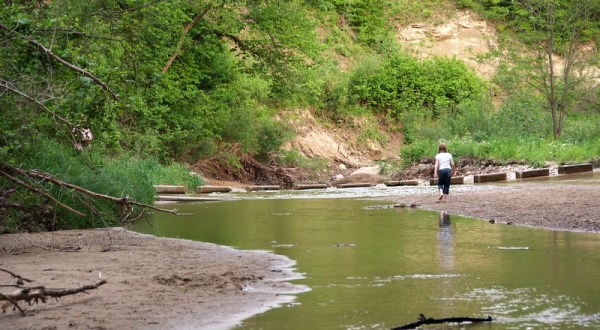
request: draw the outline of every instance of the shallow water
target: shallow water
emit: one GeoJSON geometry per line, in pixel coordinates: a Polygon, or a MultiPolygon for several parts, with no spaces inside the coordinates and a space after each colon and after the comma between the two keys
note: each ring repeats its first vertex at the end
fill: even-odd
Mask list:
{"type": "MultiPolygon", "coordinates": [[[[240,329],[384,329],[416,321],[419,314],[439,318],[455,316],[481,317],[492,316],[494,323],[473,326],[488,329],[567,329],[600,328],[600,235],[594,234],[563,232],[490,224],[485,221],[413,209],[386,208],[386,203],[346,198],[363,194],[357,188],[335,191],[256,193],[236,195],[240,200],[176,205],[179,211],[194,214],[179,217],[168,214],[155,214],[148,223],[140,222],[133,230],[160,236],[176,237],[250,249],[270,250],[297,261],[297,270],[307,277],[294,283],[307,285],[313,290],[298,295],[294,303],[274,309],[244,321],[240,329]]],[[[396,187],[394,194],[428,192],[427,187],[396,187]]],[[[456,189],[488,189],[484,186],[460,188],[456,189]]],[[[368,196],[377,195],[372,187],[368,196]]]]}

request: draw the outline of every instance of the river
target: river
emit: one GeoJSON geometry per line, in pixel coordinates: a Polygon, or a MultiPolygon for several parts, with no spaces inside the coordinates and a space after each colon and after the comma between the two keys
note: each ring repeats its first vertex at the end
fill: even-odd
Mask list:
{"type": "MultiPolygon", "coordinates": [[[[233,194],[229,201],[180,204],[177,209],[188,216],[157,214],[135,226],[134,230],[155,235],[196,240],[248,249],[269,250],[297,261],[297,269],[305,278],[293,282],[310,287],[311,291],[299,294],[294,302],[245,320],[239,329],[385,329],[416,321],[420,313],[430,317],[493,317],[493,323],[476,326],[488,329],[565,329],[600,328],[600,235],[591,233],[562,232],[513,226],[491,226],[486,221],[408,208],[391,208],[389,203],[367,200],[363,198],[405,193],[412,194],[430,191],[428,187],[378,187],[361,189],[332,189],[324,191],[252,193],[233,194]]],[[[469,185],[455,189],[489,189],[489,186],[469,185]]]]}

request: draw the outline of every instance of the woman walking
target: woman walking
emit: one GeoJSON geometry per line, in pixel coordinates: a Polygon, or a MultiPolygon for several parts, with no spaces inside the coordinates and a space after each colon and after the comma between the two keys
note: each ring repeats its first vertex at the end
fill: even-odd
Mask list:
{"type": "Polygon", "coordinates": [[[455,166],[452,155],[448,152],[446,144],[441,143],[438,148],[439,152],[435,157],[434,178],[438,177],[438,189],[440,195],[438,199],[440,201],[447,201],[448,197],[452,174],[455,166]]]}

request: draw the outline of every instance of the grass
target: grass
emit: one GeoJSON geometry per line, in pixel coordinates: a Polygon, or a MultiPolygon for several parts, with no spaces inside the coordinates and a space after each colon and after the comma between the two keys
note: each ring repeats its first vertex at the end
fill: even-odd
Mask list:
{"type": "MultiPolygon", "coordinates": [[[[28,165],[28,169],[37,169],[50,174],[63,181],[103,195],[119,198],[129,197],[147,205],[154,202],[154,184],[171,184],[184,185],[193,190],[203,183],[198,176],[188,174],[189,170],[183,165],[175,163],[163,166],[157,159],[132,157],[124,155],[116,158],[109,158],[104,154],[90,150],[84,151],[77,151],[73,148],[49,140],[41,139],[36,144],[36,151],[15,155],[15,162],[28,165]]],[[[85,217],[78,216],[51,203],[50,212],[40,213],[41,205],[47,204],[46,198],[41,198],[39,194],[18,193],[19,203],[24,206],[23,211],[2,213],[3,218],[0,225],[14,229],[24,227],[23,219],[31,218],[33,222],[43,223],[44,230],[100,227],[120,225],[124,219],[124,214],[135,217],[141,213],[142,209],[134,209],[132,213],[122,211],[112,202],[96,198],[89,198],[58,185],[43,181],[29,183],[47,192],[60,202],[86,214],[85,217]]]]}

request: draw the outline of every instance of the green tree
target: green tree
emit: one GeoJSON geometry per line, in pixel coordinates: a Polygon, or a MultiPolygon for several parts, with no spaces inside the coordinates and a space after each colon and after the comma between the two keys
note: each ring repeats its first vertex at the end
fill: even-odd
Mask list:
{"type": "MultiPolygon", "coordinates": [[[[598,41],[598,19],[600,15],[600,5],[598,1],[588,0],[520,0],[516,10],[517,26],[523,33],[527,45],[533,47],[535,51],[532,69],[527,73],[527,82],[545,97],[547,108],[552,118],[553,134],[555,138],[560,138],[563,131],[567,114],[572,111],[580,94],[591,82],[590,78],[597,72],[597,49],[592,43],[598,41]]],[[[527,49],[523,53],[527,56],[527,49]]]]}

